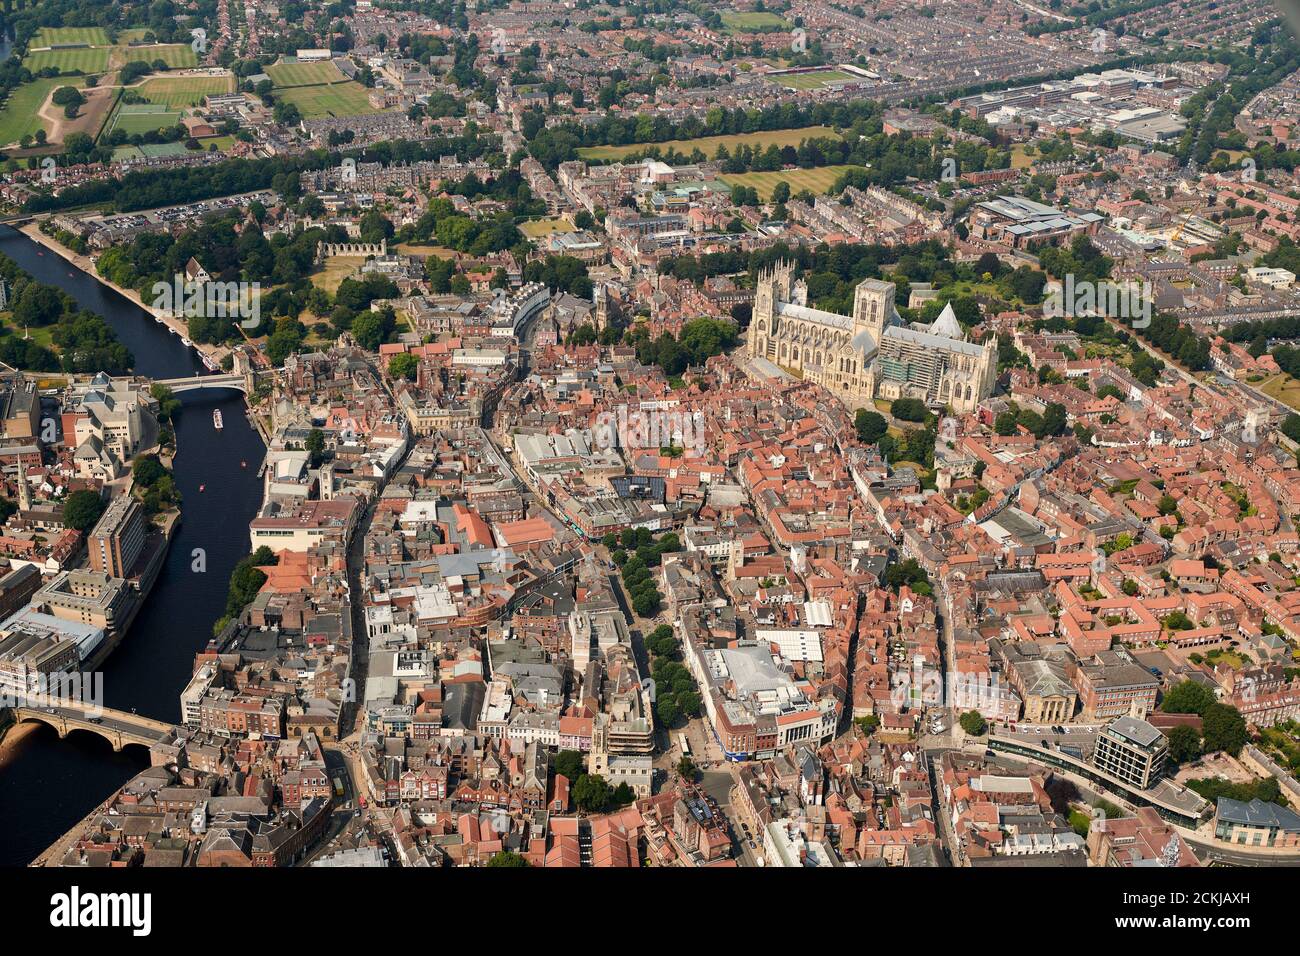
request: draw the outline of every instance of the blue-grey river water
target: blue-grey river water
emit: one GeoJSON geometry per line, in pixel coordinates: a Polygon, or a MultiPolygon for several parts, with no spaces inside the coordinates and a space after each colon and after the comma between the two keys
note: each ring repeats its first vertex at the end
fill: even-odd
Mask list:
{"type": "MultiPolygon", "coordinates": [[[[260,483],[255,474],[265,451],[260,437],[246,417],[242,396],[235,391],[184,393],[176,427],[179,453],[173,470],[182,498],[182,523],[151,596],[124,639],[103,666],[104,704],[171,721],[179,719],[179,695],[191,672],[194,654],[207,644],[213,623],[223,611],[229,576],[236,562],[249,551],[247,525],[260,503],[260,483]],[[193,572],[195,548],[204,550],[206,572],[193,572]],[[224,429],[213,428],[212,409],[222,409],[224,429]]],[[[10,749],[0,765],[0,865],[25,865],[148,762],[144,749],[132,746],[118,754],[100,737],[79,731],[60,741],[54,731],[43,726],[10,749]]],[[[141,308],[19,232],[0,225],[0,249],[38,279],[63,289],[81,304],[103,316],[134,355],[136,372],[155,378],[188,376],[205,371],[195,353],[141,308]]]]}

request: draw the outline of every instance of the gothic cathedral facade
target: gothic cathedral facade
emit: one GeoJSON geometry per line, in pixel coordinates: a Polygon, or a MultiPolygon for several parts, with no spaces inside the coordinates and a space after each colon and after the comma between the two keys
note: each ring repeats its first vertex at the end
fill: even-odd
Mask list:
{"type": "Polygon", "coordinates": [[[969,343],[949,305],[932,324],[904,323],[894,307],[895,285],[876,279],[866,279],[855,288],[853,315],[847,316],[808,307],[805,282],[793,279],[793,265],[786,262],[760,274],[748,334],[749,354],[769,361],[828,389],[851,409],[871,406],[874,399],[918,398],[935,407],[945,406],[960,415],[971,411],[992,392],[996,376],[996,343],[969,343]]]}

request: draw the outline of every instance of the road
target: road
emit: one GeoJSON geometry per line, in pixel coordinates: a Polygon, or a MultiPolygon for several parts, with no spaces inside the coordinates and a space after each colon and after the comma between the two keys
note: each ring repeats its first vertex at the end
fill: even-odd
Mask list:
{"type": "MultiPolygon", "coordinates": [[[[369,502],[348,543],[347,568],[352,631],[352,656],[349,676],[352,701],[345,701],[340,717],[339,740],[321,744],[331,770],[345,783],[345,799],[358,807],[358,797],[366,792],[360,763],[359,750],[364,727],[359,717],[363,711],[369,660],[369,646],[364,613],[366,594],[363,581],[365,565],[365,540],[373,520],[378,499],[369,502]]],[[[331,821],[331,839],[352,823],[353,812],[348,811],[345,821],[331,821]]],[[[408,448],[402,459],[394,469],[394,473],[404,465],[414,446],[408,448]]],[[[376,378],[388,386],[376,368],[376,378]]],[[[363,823],[367,814],[361,814],[357,819],[363,823]]]]}
{"type": "Polygon", "coordinates": [[[1241,382],[1227,379],[1220,374],[1216,379],[1222,387],[1229,388],[1236,387],[1241,389],[1257,400],[1262,404],[1270,405],[1284,417],[1290,414],[1294,414],[1296,410],[1280,400],[1266,394],[1247,382],[1241,382]]]}
{"type": "MultiPolygon", "coordinates": [[[[677,743],[677,733],[686,733],[691,745],[693,761],[702,769],[701,786],[714,799],[726,818],[733,851],[741,865],[754,866],[759,865],[730,809],[731,794],[736,782],[733,767],[726,764],[723,753],[705,719],[697,717],[687,722],[681,730],[670,732],[663,726],[656,725],[656,747],[659,752],[655,757],[656,783],[660,783],[674,774],[682,755],[677,743]]],[[[651,674],[650,659],[644,643],[644,633],[669,622],[661,613],[649,618],[641,618],[634,612],[619,574],[615,571],[607,571],[605,577],[628,626],[629,636],[637,667],[643,676],[651,674]]],[[[560,526],[569,527],[564,517],[550,508],[497,444],[491,433],[494,422],[491,412],[484,417],[483,426],[486,438],[509,468],[522,493],[529,516],[543,510],[560,526]]],[[[531,320],[524,328],[521,343],[520,374],[525,375],[530,365],[536,323],[531,320]]],[[[610,556],[602,544],[596,543],[595,548],[597,559],[608,568],[610,556]]]]}
{"type": "MultiPolygon", "coordinates": [[[[644,643],[644,633],[668,622],[661,614],[651,618],[641,618],[635,614],[618,572],[606,571],[605,577],[625,619],[634,656],[639,672],[647,677],[651,674],[650,658],[644,643]]],[[[529,517],[544,513],[559,527],[570,527],[564,516],[548,506],[544,499],[519,471],[510,457],[501,449],[492,433],[494,410],[485,414],[483,425],[485,438],[506,465],[519,488],[529,517]]],[[[691,738],[693,759],[706,766],[724,760],[721,751],[701,719],[688,722],[685,729],[691,738]],[[698,740],[701,749],[695,749],[698,740]]],[[[656,746],[659,751],[654,763],[659,783],[674,772],[681,755],[673,734],[661,726],[656,726],[656,746]]],[[[531,363],[531,354],[536,331],[536,320],[530,320],[522,330],[521,342],[520,375],[525,375],[531,363]]],[[[602,544],[595,546],[596,560],[610,568],[610,556],[602,544]]]]}
{"type": "Polygon", "coordinates": [[[758,859],[762,854],[762,847],[755,834],[747,834],[746,825],[739,824],[731,805],[732,795],[737,784],[734,765],[729,765],[725,769],[706,771],[700,775],[699,785],[702,790],[711,797],[722,813],[727,823],[727,831],[731,841],[732,858],[741,866],[748,867],[760,866],[758,859]],[[747,843],[754,838],[755,848],[751,850],[747,843]]]}
{"type": "Polygon", "coordinates": [[[926,752],[926,759],[932,794],[931,811],[937,823],[940,838],[941,848],[949,864],[954,866],[958,856],[956,850],[957,844],[948,815],[944,806],[938,764],[944,752],[952,748],[937,748],[926,752]]]}
{"type": "Polygon", "coordinates": [[[363,517],[358,523],[348,547],[347,564],[352,628],[352,662],[351,675],[355,700],[350,707],[345,706],[341,720],[340,737],[350,736],[356,729],[356,718],[362,706],[368,663],[369,648],[364,616],[365,598],[362,579],[365,563],[364,545],[366,537],[373,520],[376,502],[368,502],[363,517]]]}
{"type": "Polygon", "coordinates": [[[1263,857],[1248,853],[1216,848],[1212,849],[1188,840],[1188,844],[1198,858],[1208,865],[1243,867],[1300,867],[1300,855],[1263,857]]]}
{"type": "MultiPolygon", "coordinates": [[[[161,739],[171,726],[164,722],[99,706],[90,702],[83,705],[77,705],[33,698],[22,705],[29,711],[51,719],[59,718],[92,724],[99,730],[116,732],[135,737],[161,739]]],[[[73,729],[89,730],[91,728],[75,727],[73,729]]]]}
{"type": "MultiPolygon", "coordinates": [[[[1158,360],[1186,383],[1197,386],[1204,386],[1207,382],[1179,366],[1173,358],[1157,349],[1126,325],[1108,317],[1107,320],[1113,328],[1128,333],[1148,355],[1158,360]]],[[[1238,389],[1259,402],[1270,405],[1284,415],[1295,412],[1291,407],[1245,383],[1227,379],[1220,375],[1215,375],[1215,383],[1226,390],[1238,389]]]]}
{"type": "Polygon", "coordinates": [[[335,805],[330,822],[314,848],[300,862],[299,866],[308,866],[315,860],[342,848],[341,841],[357,835],[364,825],[361,813],[357,808],[357,792],[353,784],[346,755],[338,749],[322,747],[331,779],[340,780],[344,783],[344,794],[335,805]]]}

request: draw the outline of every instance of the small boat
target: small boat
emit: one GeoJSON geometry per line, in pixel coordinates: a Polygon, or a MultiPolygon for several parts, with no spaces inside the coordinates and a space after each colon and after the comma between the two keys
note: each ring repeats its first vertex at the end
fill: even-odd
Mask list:
{"type": "Polygon", "coordinates": [[[241,468],[246,468],[246,461],[241,460],[241,468]]]}
{"type": "Polygon", "coordinates": [[[205,484],[200,484],[199,489],[200,493],[204,492],[205,488],[205,484]]]}
{"type": "Polygon", "coordinates": [[[213,414],[213,420],[214,428],[218,430],[223,429],[223,421],[220,409],[214,409],[213,414]]]}

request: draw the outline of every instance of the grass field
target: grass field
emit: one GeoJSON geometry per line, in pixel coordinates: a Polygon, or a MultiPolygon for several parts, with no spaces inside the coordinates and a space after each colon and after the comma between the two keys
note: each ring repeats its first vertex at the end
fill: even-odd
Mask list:
{"type": "Polygon", "coordinates": [[[104,46],[110,45],[110,40],[105,29],[101,27],[63,27],[59,28],[43,27],[33,37],[29,44],[29,48],[36,48],[75,43],[104,46]]]}
{"type": "Polygon", "coordinates": [[[33,50],[23,59],[23,65],[34,73],[51,66],[65,73],[78,71],[87,74],[101,73],[133,61],[143,61],[151,64],[160,60],[172,69],[195,67],[198,62],[196,52],[187,44],[164,44],[137,47],[117,46],[102,46],[71,49],[33,50]]]}
{"type": "Polygon", "coordinates": [[[122,104],[118,109],[110,121],[107,128],[109,132],[119,128],[129,135],[142,134],[151,130],[161,129],[177,125],[183,114],[177,110],[170,110],[165,107],[151,104],[122,104]]]}
{"type": "Polygon", "coordinates": [[[651,146],[656,146],[663,152],[673,149],[682,152],[689,153],[697,147],[710,159],[715,155],[718,146],[723,145],[730,151],[741,145],[747,145],[753,148],[765,147],[771,144],[779,146],[797,146],[803,139],[838,136],[833,128],[825,126],[814,126],[805,128],[703,137],[687,140],[674,140],[653,144],[632,144],[617,146],[580,147],[577,152],[582,159],[593,160],[616,160],[642,151],[651,146]]]}
{"type": "Polygon", "coordinates": [[[141,60],[152,64],[156,60],[161,60],[170,68],[174,69],[194,67],[198,65],[198,57],[192,47],[186,44],[165,44],[136,47],[118,47],[117,51],[122,63],[141,60]]]}
{"type": "Polygon", "coordinates": [[[773,81],[789,89],[800,90],[819,89],[832,83],[859,78],[846,72],[837,70],[819,70],[807,73],[784,75],[772,77],[773,81]]]}
{"type": "Polygon", "coordinates": [[[10,311],[0,312],[0,337],[12,335],[18,338],[26,338],[40,346],[57,352],[59,350],[53,344],[52,338],[53,326],[33,327],[26,330],[15,322],[10,311]]]}
{"type": "Polygon", "coordinates": [[[523,222],[519,224],[520,231],[530,238],[536,238],[559,232],[572,232],[576,230],[569,220],[562,218],[548,218],[523,222]]]}
{"type": "Polygon", "coordinates": [[[412,243],[399,243],[394,245],[390,244],[389,249],[404,255],[417,256],[431,256],[443,259],[455,259],[458,254],[452,249],[435,245],[424,245],[412,243]]]}
{"type": "Polygon", "coordinates": [[[1300,381],[1286,374],[1282,374],[1273,377],[1255,386],[1261,392],[1286,404],[1295,409],[1300,410],[1300,381]]]}
{"type": "Polygon", "coordinates": [[[781,181],[788,182],[792,196],[806,189],[815,194],[825,192],[838,178],[843,172],[863,167],[848,165],[835,165],[809,169],[798,169],[738,174],[722,174],[719,178],[729,186],[740,185],[757,188],[760,198],[765,201],[769,199],[777,183],[781,181]]]}
{"type": "Polygon", "coordinates": [[[304,119],[312,119],[324,117],[345,117],[380,112],[369,104],[367,90],[359,84],[349,81],[324,85],[292,87],[278,90],[275,95],[280,99],[296,105],[304,119]]]}
{"type": "Polygon", "coordinates": [[[787,28],[792,25],[779,15],[769,12],[753,12],[723,11],[721,17],[724,27],[731,31],[744,32],[772,27],[787,28]]]}
{"type": "Polygon", "coordinates": [[[308,86],[344,81],[344,76],[331,61],[307,62],[279,63],[266,68],[266,72],[276,87],[282,88],[308,86]]]}
{"type": "Polygon", "coordinates": [[[131,146],[125,146],[114,149],[113,156],[116,161],[132,159],[171,157],[185,155],[189,152],[183,142],[170,142],[172,143],[146,144],[139,147],[131,146]]]}
{"type": "Polygon", "coordinates": [[[335,256],[327,259],[321,269],[310,276],[310,281],[316,286],[331,294],[335,294],[342,281],[365,263],[365,257],[355,256],[335,256]]]}
{"type": "Polygon", "coordinates": [[[232,92],[234,87],[233,76],[221,77],[190,76],[186,77],[151,77],[133,89],[151,103],[164,105],[173,108],[200,105],[206,95],[232,92]]]}
{"type": "Polygon", "coordinates": [[[53,67],[64,73],[79,72],[87,74],[100,73],[107,69],[112,49],[107,47],[39,51],[31,52],[23,59],[23,66],[35,73],[46,68],[53,67]]]}
{"type": "Polygon", "coordinates": [[[35,134],[37,130],[43,128],[43,123],[37,113],[52,89],[64,85],[68,85],[68,81],[55,78],[37,80],[19,87],[10,96],[0,113],[0,145],[19,141],[24,134],[35,134]]]}

